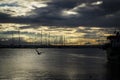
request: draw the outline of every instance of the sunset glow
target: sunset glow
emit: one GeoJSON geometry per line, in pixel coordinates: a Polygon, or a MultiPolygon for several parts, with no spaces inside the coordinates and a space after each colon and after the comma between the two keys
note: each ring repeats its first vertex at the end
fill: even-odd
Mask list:
{"type": "Polygon", "coordinates": [[[113,34],[114,31],[119,30],[119,17],[118,17],[120,13],[117,2],[114,2],[116,5],[109,6],[109,4],[113,4],[107,0],[106,1],[102,0],[92,0],[88,1],[72,0],[65,1],[65,0],[19,0],[1,0],[0,3],[0,37],[1,45],[4,41],[4,44],[11,44],[12,42],[16,42],[16,44],[21,41],[21,44],[46,44],[50,43],[52,45],[59,45],[63,44],[70,45],[96,45],[104,43],[106,41],[106,37],[112,34],[113,34]],[[113,9],[113,13],[112,11],[111,9],[113,9]]]}

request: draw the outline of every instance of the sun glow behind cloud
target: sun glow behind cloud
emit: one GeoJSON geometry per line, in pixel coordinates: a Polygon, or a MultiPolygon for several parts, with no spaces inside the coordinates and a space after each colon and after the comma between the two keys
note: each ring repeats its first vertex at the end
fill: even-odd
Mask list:
{"type": "Polygon", "coordinates": [[[93,2],[92,5],[99,5],[103,3],[103,1],[96,1],[98,2],[93,2]]]}
{"type": "Polygon", "coordinates": [[[67,17],[71,16],[75,16],[79,14],[78,13],[72,10],[63,10],[62,12],[62,16],[67,16],[67,17]]]}
{"type": "MultiPolygon", "coordinates": [[[[67,16],[68,17],[74,16],[75,17],[75,16],[80,16],[80,15],[83,15],[80,13],[81,10],[83,10],[83,9],[90,9],[89,7],[91,7],[92,8],[92,6],[98,6],[98,5],[101,5],[103,3],[103,1],[92,2],[92,3],[82,3],[70,9],[69,9],[68,10],[66,9],[62,11],[62,16],[67,16]]],[[[93,7],[93,8],[95,8],[93,7]]]]}
{"type": "Polygon", "coordinates": [[[48,1],[40,0],[42,1],[38,1],[30,0],[31,1],[27,0],[28,1],[21,0],[17,1],[19,0],[7,0],[3,1],[0,1],[0,12],[9,14],[14,17],[19,16],[28,16],[33,14],[34,12],[31,11],[34,10],[36,8],[40,8],[47,7],[47,6],[46,2],[48,1]]]}

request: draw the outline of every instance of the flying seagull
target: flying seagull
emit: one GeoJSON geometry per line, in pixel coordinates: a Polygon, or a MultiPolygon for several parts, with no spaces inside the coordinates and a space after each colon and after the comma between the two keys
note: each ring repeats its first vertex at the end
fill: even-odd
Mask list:
{"type": "Polygon", "coordinates": [[[35,51],[36,51],[39,56],[42,52],[39,52],[36,48],[35,51]]]}

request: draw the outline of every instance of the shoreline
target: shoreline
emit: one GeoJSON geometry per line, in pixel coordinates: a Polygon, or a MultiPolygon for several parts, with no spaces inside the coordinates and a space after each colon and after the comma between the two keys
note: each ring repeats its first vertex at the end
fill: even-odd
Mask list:
{"type": "Polygon", "coordinates": [[[0,47],[1,48],[101,48],[101,45],[3,45],[1,46],[0,47]]]}

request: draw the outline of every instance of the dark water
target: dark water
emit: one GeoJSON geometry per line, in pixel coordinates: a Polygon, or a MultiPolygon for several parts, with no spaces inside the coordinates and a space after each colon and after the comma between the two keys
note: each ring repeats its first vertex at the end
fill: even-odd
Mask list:
{"type": "Polygon", "coordinates": [[[105,52],[99,49],[90,48],[76,49],[40,49],[42,48],[38,49],[40,52],[44,52],[40,55],[38,55],[34,49],[0,49],[0,80],[109,80],[107,79],[111,80],[113,79],[109,79],[111,74],[111,69],[107,68],[106,67],[106,59],[105,52]]]}

